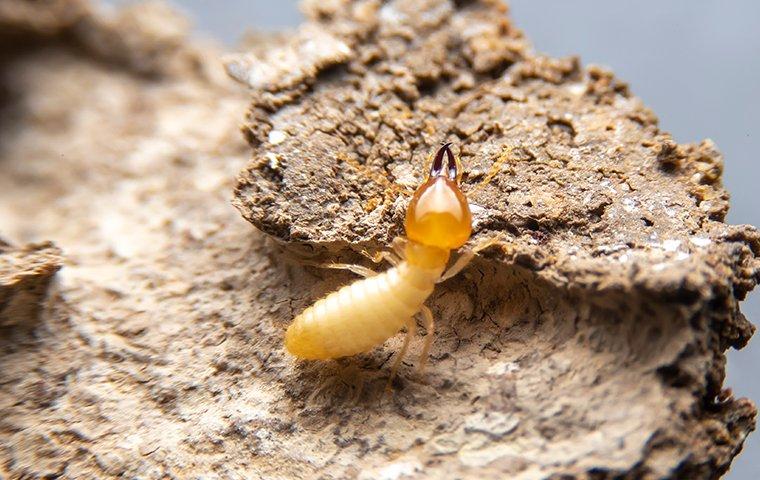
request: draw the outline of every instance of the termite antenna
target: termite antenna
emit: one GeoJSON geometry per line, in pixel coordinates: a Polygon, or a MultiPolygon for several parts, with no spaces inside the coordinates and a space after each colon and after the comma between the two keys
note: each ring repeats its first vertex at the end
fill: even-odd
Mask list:
{"type": "Polygon", "coordinates": [[[450,148],[453,142],[445,142],[437,152],[432,163],[430,173],[430,177],[435,177],[443,175],[445,171],[449,179],[453,181],[458,181],[458,163],[453,153],[450,148]],[[447,162],[446,168],[444,170],[444,155],[446,156],[447,162]]]}

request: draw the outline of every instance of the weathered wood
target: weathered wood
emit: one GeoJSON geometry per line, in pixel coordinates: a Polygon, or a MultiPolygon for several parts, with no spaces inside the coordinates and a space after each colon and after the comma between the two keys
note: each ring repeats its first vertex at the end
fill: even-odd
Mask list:
{"type": "Polygon", "coordinates": [[[611,73],[570,60],[536,56],[499,3],[426,0],[386,2],[306,2],[309,22],[291,36],[260,41],[250,53],[228,58],[228,71],[251,86],[248,92],[225,79],[216,50],[185,38],[182,20],[160,7],[138,7],[109,19],[77,1],[77,19],[31,21],[26,13],[6,14],[14,1],[0,7],[0,25],[16,25],[1,57],[0,232],[17,243],[51,239],[65,251],[66,264],[36,329],[3,331],[0,343],[0,474],[10,478],[60,475],[64,478],[443,478],[715,478],[724,472],[754,426],[755,405],[722,390],[726,348],[742,348],[754,330],[737,305],[760,277],[760,237],[754,227],[723,224],[728,202],[720,181],[721,157],[711,142],[679,146],[657,127],[656,118],[611,73]],[[365,355],[328,363],[297,363],[283,351],[282,337],[289,320],[315,299],[353,279],[350,274],[301,266],[294,254],[355,260],[357,248],[383,249],[399,233],[409,192],[423,176],[425,157],[442,140],[454,141],[469,172],[464,182],[476,216],[476,240],[499,235],[504,246],[488,250],[461,275],[440,286],[430,301],[439,329],[425,376],[404,365],[390,397],[381,396],[400,337],[365,355]],[[266,235],[246,224],[228,203],[235,186],[234,206],[266,235]]]}

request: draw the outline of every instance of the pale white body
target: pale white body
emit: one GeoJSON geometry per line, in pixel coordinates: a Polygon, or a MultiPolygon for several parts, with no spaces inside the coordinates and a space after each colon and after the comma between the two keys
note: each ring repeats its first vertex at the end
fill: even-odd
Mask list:
{"type": "Polygon", "coordinates": [[[424,268],[405,261],[382,273],[349,284],[321,299],[297,316],[287,330],[285,342],[287,348],[293,355],[304,359],[323,360],[353,355],[370,350],[396,334],[405,326],[412,331],[414,327],[413,317],[422,309],[425,302],[442,276],[445,265],[434,268],[424,268]]]}

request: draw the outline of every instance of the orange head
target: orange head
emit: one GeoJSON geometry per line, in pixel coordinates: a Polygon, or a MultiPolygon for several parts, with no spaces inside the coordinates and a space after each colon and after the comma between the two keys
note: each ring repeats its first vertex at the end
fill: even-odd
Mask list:
{"type": "Polygon", "coordinates": [[[446,143],[438,151],[433,161],[428,179],[417,190],[413,196],[408,208],[405,220],[406,235],[410,240],[425,245],[447,250],[457,249],[467,242],[472,230],[470,209],[467,200],[458,185],[460,176],[458,170],[459,164],[450,149],[450,143],[446,143]],[[444,155],[447,161],[444,168],[444,155]]]}

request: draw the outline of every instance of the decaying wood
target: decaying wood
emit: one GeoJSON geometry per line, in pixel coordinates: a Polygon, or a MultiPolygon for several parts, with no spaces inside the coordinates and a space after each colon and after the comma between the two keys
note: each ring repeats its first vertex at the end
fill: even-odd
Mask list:
{"type": "MultiPolygon", "coordinates": [[[[4,2],[0,15],[7,41],[0,57],[0,232],[15,243],[53,240],[67,259],[32,330],[6,327],[0,337],[0,471],[8,477],[127,478],[716,478],[726,470],[754,425],[755,405],[722,390],[726,348],[745,346],[755,328],[740,314],[739,302],[760,278],[760,236],[753,227],[723,224],[728,201],[720,182],[723,161],[712,142],[680,146],[657,127],[656,117],[610,73],[577,61],[537,56],[499,3],[431,1],[306,2],[309,21],[293,35],[259,43],[251,52],[227,57],[227,71],[251,89],[236,86],[222,75],[219,51],[186,39],[183,19],[156,5],[138,6],[110,18],[82,2],[54,1],[32,11],[25,0],[4,2]],[[429,302],[439,322],[429,368],[422,377],[404,365],[390,397],[381,395],[400,337],[367,354],[331,363],[297,363],[282,350],[282,334],[293,316],[317,298],[354,278],[349,274],[299,265],[298,257],[357,259],[356,250],[385,248],[402,229],[404,207],[424,171],[426,156],[443,140],[454,141],[469,172],[463,183],[474,208],[476,241],[496,236],[502,240],[459,276],[441,285],[429,302]]],[[[61,259],[45,266],[48,280],[61,259]]]]}
{"type": "Polygon", "coordinates": [[[47,295],[48,290],[54,275],[62,267],[62,260],[59,249],[49,242],[40,244],[32,244],[21,247],[13,247],[0,239],[0,327],[19,326],[33,326],[36,322],[47,295]]]}

